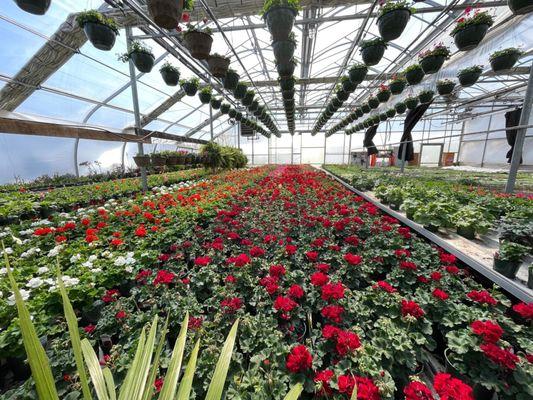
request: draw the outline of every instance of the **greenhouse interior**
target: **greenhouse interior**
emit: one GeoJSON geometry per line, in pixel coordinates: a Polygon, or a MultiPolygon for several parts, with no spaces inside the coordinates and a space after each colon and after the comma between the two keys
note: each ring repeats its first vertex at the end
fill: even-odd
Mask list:
{"type": "Polygon", "coordinates": [[[0,400],[307,400],[532,400],[533,388],[533,0],[43,0],[2,0],[0,6],[0,293],[0,400]]]}

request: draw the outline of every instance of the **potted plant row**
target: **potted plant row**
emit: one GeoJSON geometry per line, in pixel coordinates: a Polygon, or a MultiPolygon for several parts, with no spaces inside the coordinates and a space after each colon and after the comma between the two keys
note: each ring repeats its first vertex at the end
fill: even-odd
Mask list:
{"type": "Polygon", "coordinates": [[[406,27],[411,15],[415,10],[409,5],[408,1],[403,0],[397,1],[389,0],[381,4],[377,21],[379,32],[382,39],[387,42],[396,39],[401,36],[406,27]]]}
{"type": "Polygon", "coordinates": [[[82,12],[77,15],[76,20],[78,24],[84,31],[89,41],[99,50],[108,51],[112,49],[116,41],[116,37],[119,33],[118,26],[113,18],[108,18],[96,10],[90,10],[88,11],[82,12]]]}
{"type": "Polygon", "coordinates": [[[155,60],[155,58],[150,48],[138,41],[133,41],[130,46],[127,53],[121,55],[119,59],[124,62],[127,62],[131,59],[138,70],[143,73],[148,73],[152,70],[155,60]]]}

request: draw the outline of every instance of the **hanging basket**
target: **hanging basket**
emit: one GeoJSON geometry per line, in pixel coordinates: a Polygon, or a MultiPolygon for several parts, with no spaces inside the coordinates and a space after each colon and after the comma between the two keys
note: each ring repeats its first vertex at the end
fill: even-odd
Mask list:
{"type": "Polygon", "coordinates": [[[222,104],[220,108],[220,112],[223,114],[228,114],[230,110],[231,109],[229,104],[222,104]]]}
{"type": "Polygon", "coordinates": [[[424,77],[424,72],[421,67],[420,69],[414,69],[410,70],[405,73],[405,77],[409,85],[415,85],[421,82],[424,77]]]}
{"type": "Polygon", "coordinates": [[[454,88],[456,84],[453,82],[449,83],[441,84],[437,84],[437,90],[440,96],[441,95],[448,95],[452,93],[454,88]]]}
{"type": "Polygon", "coordinates": [[[432,92],[426,92],[422,93],[418,96],[420,103],[421,104],[425,104],[431,102],[434,96],[434,93],[432,92]]]}
{"type": "Polygon", "coordinates": [[[247,92],[241,101],[243,105],[247,107],[252,104],[253,100],[254,100],[255,94],[253,91],[248,90],[247,92]]]}
{"type": "Polygon", "coordinates": [[[227,74],[230,62],[230,59],[228,58],[216,55],[208,57],[208,63],[209,69],[212,75],[217,78],[224,78],[227,74]]]}
{"type": "Polygon", "coordinates": [[[293,57],[295,51],[296,45],[294,41],[290,40],[279,40],[281,41],[276,41],[272,43],[272,47],[275,59],[278,63],[289,62],[293,57]]]}
{"type": "Polygon", "coordinates": [[[282,94],[283,99],[286,100],[293,99],[294,97],[294,91],[289,90],[287,91],[283,91],[282,94]]]}
{"type": "Polygon", "coordinates": [[[366,103],[361,106],[361,109],[365,115],[366,114],[369,113],[371,110],[370,106],[366,103]]]}
{"type": "Polygon", "coordinates": [[[237,86],[239,82],[240,77],[239,74],[233,71],[228,70],[224,78],[223,79],[224,88],[229,90],[234,91],[237,86]]]}
{"type": "Polygon", "coordinates": [[[379,63],[384,54],[385,50],[385,46],[380,44],[377,45],[369,46],[361,50],[362,59],[366,66],[373,66],[379,63]]]}
{"type": "Polygon", "coordinates": [[[346,92],[351,93],[356,90],[357,85],[352,82],[348,79],[349,80],[344,80],[342,83],[343,90],[346,92]]]}
{"type": "Polygon", "coordinates": [[[521,15],[529,13],[533,11],[533,2],[530,0],[508,0],[508,5],[512,12],[516,15],[521,15]]]}
{"type": "Polygon", "coordinates": [[[279,63],[277,65],[277,70],[280,77],[284,78],[288,78],[292,76],[294,72],[296,67],[296,62],[295,64],[294,60],[289,60],[289,62],[285,62],[279,63]]]}
{"type": "Polygon", "coordinates": [[[400,103],[396,103],[394,107],[396,111],[397,114],[402,114],[406,111],[407,107],[404,102],[398,102],[400,103]]]}
{"type": "Polygon", "coordinates": [[[141,52],[131,52],[130,56],[134,64],[139,71],[145,73],[149,73],[152,69],[155,61],[154,57],[151,53],[141,52]]]}
{"type": "Polygon", "coordinates": [[[433,55],[422,58],[419,63],[423,70],[425,74],[432,74],[438,72],[442,67],[447,57],[443,56],[436,56],[433,55]]]}
{"type": "Polygon", "coordinates": [[[338,99],[342,102],[348,100],[350,93],[347,92],[343,90],[339,90],[336,95],[338,99]]]}
{"type": "Polygon", "coordinates": [[[514,279],[520,267],[520,262],[514,261],[501,260],[495,257],[493,263],[494,270],[501,274],[510,279],[514,279]]]}
{"type": "Polygon", "coordinates": [[[183,0],[147,0],[148,10],[153,20],[159,27],[170,30],[175,29],[178,25],[181,19],[183,8],[183,0]]]}
{"type": "Polygon", "coordinates": [[[280,87],[282,91],[293,90],[295,85],[295,80],[291,78],[283,78],[285,79],[280,79],[279,84],[280,82],[280,87]]]}
{"type": "Polygon", "coordinates": [[[381,103],[387,102],[390,99],[391,95],[391,91],[379,91],[376,96],[381,103]]]}
{"type": "Polygon", "coordinates": [[[151,166],[151,160],[149,155],[137,155],[132,158],[137,166],[142,168],[146,168],[151,166]]]}
{"type": "Polygon", "coordinates": [[[256,100],[255,99],[249,107],[248,105],[248,110],[253,113],[253,112],[257,110],[259,106],[259,102],[256,100]]]}
{"type": "Polygon", "coordinates": [[[199,98],[202,104],[209,104],[211,100],[211,93],[201,92],[198,95],[199,98]]]}
{"type": "Polygon", "coordinates": [[[196,95],[198,88],[197,86],[189,82],[185,82],[182,84],[182,88],[187,96],[191,96],[191,97],[196,95]]]}
{"type": "Polygon", "coordinates": [[[159,154],[152,154],[151,157],[151,161],[152,165],[157,167],[161,167],[166,165],[166,157],[163,156],[159,154]]]}
{"type": "Polygon", "coordinates": [[[212,98],[210,102],[211,103],[211,107],[216,110],[220,109],[222,102],[222,100],[220,99],[212,98]]]}
{"type": "Polygon", "coordinates": [[[496,73],[503,71],[511,69],[516,63],[520,57],[520,53],[516,53],[514,54],[504,55],[491,59],[490,62],[492,70],[496,73]]]}
{"type": "Polygon", "coordinates": [[[189,51],[192,57],[200,60],[204,60],[208,59],[210,54],[213,41],[212,36],[206,33],[198,31],[188,31],[183,36],[185,46],[189,51]]]}
{"type": "Polygon", "coordinates": [[[409,110],[413,110],[414,109],[418,106],[419,100],[418,98],[409,98],[404,101],[404,102],[406,106],[409,110]]]}
{"type": "Polygon", "coordinates": [[[359,108],[356,108],[355,113],[357,117],[358,118],[363,116],[364,114],[364,112],[362,108],[361,107],[357,107],[359,108]]]}
{"type": "Polygon", "coordinates": [[[368,67],[360,65],[362,66],[357,66],[353,67],[348,71],[348,75],[351,82],[356,85],[360,84],[364,79],[365,78],[368,71],[368,67]]]}
{"type": "Polygon", "coordinates": [[[160,71],[162,77],[165,83],[169,86],[177,86],[179,82],[179,78],[180,76],[179,72],[172,70],[168,69],[164,69],[160,71]]]}
{"type": "Polygon", "coordinates": [[[51,4],[51,0],[15,0],[18,7],[27,12],[32,14],[39,15],[44,15],[47,11],[51,4]]]}
{"type": "Polygon", "coordinates": [[[368,101],[368,106],[372,109],[376,109],[379,105],[379,101],[377,97],[370,97],[368,101]]]}
{"type": "Polygon", "coordinates": [[[458,75],[459,83],[460,81],[461,86],[466,87],[468,87],[474,85],[478,80],[481,75],[481,72],[465,72],[467,73],[462,73],[458,75]]]}
{"type": "Polygon", "coordinates": [[[295,18],[297,14],[296,10],[290,7],[282,6],[273,6],[263,15],[270,33],[274,41],[280,41],[288,39],[293,27],[295,18]]]}
{"type": "Polygon", "coordinates": [[[394,109],[388,109],[386,112],[387,117],[389,118],[393,118],[396,114],[396,110],[394,109]]]}
{"type": "Polygon", "coordinates": [[[404,81],[394,81],[389,84],[389,89],[391,93],[395,95],[400,94],[402,93],[406,86],[406,82],[404,81]]]}
{"type": "Polygon", "coordinates": [[[483,40],[490,26],[486,24],[477,24],[475,25],[470,25],[458,31],[454,35],[454,41],[459,51],[466,51],[471,50],[477,47],[479,43],[483,40]]]}
{"type": "Polygon", "coordinates": [[[107,25],[93,22],[86,22],[83,26],[84,31],[87,37],[94,47],[100,50],[107,51],[111,50],[115,44],[116,36],[116,32],[107,25]]]}
{"type": "Polygon", "coordinates": [[[242,100],[245,96],[248,89],[247,85],[246,85],[242,83],[238,83],[233,93],[234,93],[234,97],[239,100],[242,100]]]}
{"type": "Polygon", "coordinates": [[[378,18],[377,23],[380,35],[382,39],[388,42],[397,39],[403,33],[410,18],[411,12],[407,9],[397,9],[388,12],[382,15],[378,18]]]}
{"type": "Polygon", "coordinates": [[[381,121],[385,121],[389,118],[388,117],[386,113],[380,113],[379,116],[379,120],[381,121]]]}

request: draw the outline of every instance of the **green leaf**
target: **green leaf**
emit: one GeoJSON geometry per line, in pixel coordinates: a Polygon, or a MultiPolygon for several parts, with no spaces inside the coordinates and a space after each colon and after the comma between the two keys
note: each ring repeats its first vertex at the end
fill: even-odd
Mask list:
{"type": "Polygon", "coordinates": [[[108,386],[106,385],[106,381],[97,357],[95,352],[89,341],[86,339],[81,340],[81,347],[88,370],[98,399],[101,400],[110,400],[114,397],[109,395],[108,386]]]}
{"type": "Polygon", "coordinates": [[[92,400],[92,396],[90,391],[81,349],[81,342],[79,334],[79,329],[76,315],[71,304],[65,287],[62,278],[59,264],[59,260],[57,260],[57,274],[58,286],[62,297],[64,312],[67,322],[75,360],[83,394],[83,398],[86,400],[92,400]]]}
{"type": "Polygon", "coordinates": [[[232,356],[234,346],[236,338],[239,320],[237,320],[231,329],[226,340],[219,358],[216,368],[209,386],[205,400],[220,400],[222,396],[223,391],[232,356]]]}
{"type": "Polygon", "coordinates": [[[14,294],[23,342],[39,399],[54,400],[59,398],[55,385],[55,381],[52,374],[49,361],[37,335],[35,328],[31,320],[29,312],[23,300],[11,270],[8,256],[5,251],[4,243],[2,240],[2,247],[4,255],[8,277],[14,294]]]}
{"type": "Polygon", "coordinates": [[[179,387],[178,392],[176,399],[179,400],[189,400],[190,393],[193,381],[196,368],[196,363],[200,345],[200,340],[198,340],[192,352],[183,377],[179,387]]]}
{"type": "Polygon", "coordinates": [[[167,373],[164,380],[163,386],[158,400],[173,400],[175,396],[177,388],[179,375],[180,371],[186,342],[187,333],[189,316],[188,312],[187,312],[181,327],[180,332],[175,344],[167,373]]]}
{"type": "Polygon", "coordinates": [[[107,387],[110,399],[111,400],[116,400],[116,396],[115,385],[114,381],[113,376],[109,368],[108,369],[107,367],[103,369],[103,373],[104,377],[107,387]]]}
{"type": "Polygon", "coordinates": [[[152,365],[150,374],[148,380],[148,384],[145,388],[143,398],[143,400],[148,400],[152,399],[154,387],[152,383],[155,381],[159,367],[159,361],[165,341],[166,337],[169,320],[168,315],[159,341],[155,354],[154,361],[152,365]]]}
{"type": "Polygon", "coordinates": [[[298,384],[294,385],[285,397],[284,400],[297,400],[303,390],[303,387],[301,383],[296,383],[298,384]]]}

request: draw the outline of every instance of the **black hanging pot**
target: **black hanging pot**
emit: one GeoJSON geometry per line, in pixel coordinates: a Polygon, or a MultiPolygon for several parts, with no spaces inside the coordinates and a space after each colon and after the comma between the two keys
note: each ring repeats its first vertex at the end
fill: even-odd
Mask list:
{"type": "Polygon", "coordinates": [[[389,118],[393,118],[396,114],[396,110],[394,109],[388,109],[386,112],[387,117],[389,118]]]}
{"type": "Polygon", "coordinates": [[[240,78],[239,74],[233,71],[228,70],[225,76],[222,80],[223,80],[224,88],[232,91],[236,88],[240,78]]]}
{"type": "Polygon", "coordinates": [[[244,98],[246,94],[248,89],[247,85],[244,84],[239,82],[236,86],[233,93],[234,93],[235,98],[240,100],[244,98]]]}
{"type": "Polygon", "coordinates": [[[257,110],[259,106],[259,102],[256,100],[255,99],[249,107],[248,105],[248,110],[251,112],[253,112],[257,110]]]}
{"type": "Polygon", "coordinates": [[[420,94],[419,95],[419,100],[421,104],[425,104],[431,102],[432,98],[433,100],[434,93],[431,91],[427,91],[420,94]]]}
{"type": "Polygon", "coordinates": [[[196,31],[188,31],[183,36],[185,46],[189,51],[192,57],[201,60],[205,60],[209,59],[210,54],[213,41],[212,36],[204,32],[196,31]]]}
{"type": "Polygon", "coordinates": [[[380,102],[379,101],[377,97],[370,97],[368,100],[368,106],[372,109],[376,109],[379,105],[380,102]]]}
{"type": "Polygon", "coordinates": [[[200,91],[199,95],[198,95],[201,102],[201,103],[205,104],[209,104],[211,100],[211,93],[201,92],[200,91]]]}
{"type": "Polygon", "coordinates": [[[296,64],[294,60],[290,60],[287,62],[282,62],[277,64],[277,69],[279,76],[283,78],[287,78],[292,76],[295,70],[296,64]]]}
{"type": "Polygon", "coordinates": [[[51,0],[15,0],[18,7],[27,12],[32,14],[39,15],[44,15],[47,11],[51,4],[51,0]]]}
{"type": "Polygon", "coordinates": [[[348,71],[348,75],[351,82],[356,85],[360,84],[364,79],[365,78],[368,71],[367,67],[363,65],[358,65],[353,67],[348,71]]]}
{"type": "Polygon", "coordinates": [[[474,49],[482,41],[486,34],[490,26],[486,24],[476,24],[474,25],[470,25],[454,33],[454,41],[459,51],[466,51],[474,49]]]}
{"type": "Polygon", "coordinates": [[[151,160],[149,155],[137,155],[133,157],[134,161],[137,166],[142,168],[146,168],[151,166],[151,160]]]}
{"type": "Polygon", "coordinates": [[[179,82],[179,79],[180,75],[177,71],[169,69],[163,69],[161,70],[160,71],[161,75],[165,83],[169,86],[177,86],[179,82]]]}
{"type": "Polygon", "coordinates": [[[215,55],[213,56],[209,56],[208,61],[209,70],[214,77],[219,78],[224,78],[227,74],[230,62],[230,59],[222,56],[215,55]]]}
{"type": "Polygon", "coordinates": [[[183,89],[187,96],[195,96],[196,92],[197,94],[198,87],[194,84],[190,82],[184,82],[182,85],[182,89],[183,89]]]}
{"type": "Polygon", "coordinates": [[[295,80],[291,77],[292,78],[288,78],[280,79],[279,83],[282,91],[293,90],[295,85],[295,80]]]}
{"type": "Polygon", "coordinates": [[[242,104],[245,106],[247,106],[251,105],[254,99],[255,95],[255,94],[253,91],[249,90],[248,89],[245,95],[242,100],[242,104]]]}
{"type": "Polygon", "coordinates": [[[87,37],[94,47],[100,50],[107,51],[111,50],[115,44],[116,36],[116,32],[108,26],[104,24],[91,22],[86,22],[83,26],[84,31],[87,37]]]}
{"type": "Polygon", "coordinates": [[[220,112],[223,114],[228,114],[231,108],[229,104],[222,104],[220,108],[220,112]]]}
{"type": "Polygon", "coordinates": [[[352,82],[350,81],[352,80],[347,79],[342,82],[343,90],[346,92],[351,93],[356,90],[357,85],[352,82]]]}
{"type": "Polygon", "coordinates": [[[448,83],[437,83],[437,90],[440,96],[441,95],[447,95],[451,94],[456,85],[454,82],[450,82],[448,83]]]}
{"type": "Polygon", "coordinates": [[[517,62],[521,55],[520,53],[511,53],[513,54],[508,54],[492,58],[490,60],[491,67],[494,72],[499,72],[511,69],[517,62]]]}
{"type": "Polygon", "coordinates": [[[516,15],[521,15],[529,13],[533,11],[533,2],[530,0],[508,0],[508,5],[512,12],[516,15]]]}
{"type": "Polygon", "coordinates": [[[362,108],[361,107],[357,107],[359,108],[356,108],[355,113],[358,118],[363,116],[364,114],[364,112],[362,108]]]}
{"type": "Polygon", "coordinates": [[[347,100],[349,97],[350,93],[346,92],[343,90],[339,90],[336,95],[339,100],[343,102],[347,100]]]}
{"type": "Polygon", "coordinates": [[[272,46],[275,58],[278,63],[286,62],[290,61],[293,57],[295,51],[296,45],[294,41],[290,40],[282,40],[278,41],[272,42],[272,46]]]}
{"type": "Polygon", "coordinates": [[[419,101],[419,99],[415,97],[411,97],[413,98],[409,98],[404,101],[405,104],[408,109],[411,110],[415,109],[418,105],[419,101]]]}
{"type": "Polygon", "coordinates": [[[327,119],[328,117],[328,121],[333,115],[333,112],[328,110],[326,110],[325,115],[327,119]]]}
{"type": "Polygon", "coordinates": [[[390,92],[395,95],[400,94],[402,93],[406,86],[406,82],[402,80],[397,80],[399,81],[394,81],[390,82],[389,87],[390,92]]]}
{"type": "Polygon", "coordinates": [[[222,102],[222,100],[220,99],[212,98],[210,103],[211,103],[212,108],[216,110],[220,109],[222,102]]]}
{"type": "Polygon", "coordinates": [[[237,114],[237,111],[234,109],[230,109],[228,113],[229,117],[231,118],[235,118],[237,114]]]}
{"type": "Polygon", "coordinates": [[[388,118],[386,113],[380,113],[379,116],[379,120],[382,121],[386,121],[388,118]]]}
{"type": "Polygon", "coordinates": [[[338,107],[342,106],[343,102],[344,101],[342,101],[336,97],[334,97],[331,101],[331,105],[333,105],[333,106],[338,108],[338,107]]]}
{"type": "Polygon", "coordinates": [[[273,6],[262,16],[265,20],[273,41],[287,40],[292,30],[297,12],[295,9],[285,6],[273,6]]]}
{"type": "Polygon", "coordinates": [[[376,96],[381,103],[387,102],[390,99],[391,95],[391,91],[379,91],[376,96]]]}
{"type": "Polygon", "coordinates": [[[366,114],[369,113],[371,110],[370,106],[366,103],[361,106],[361,109],[365,115],[366,114]]]}
{"type": "Polygon", "coordinates": [[[408,71],[405,73],[405,77],[409,85],[414,85],[420,83],[424,77],[424,72],[421,67],[416,69],[412,69],[408,71]]]}
{"type": "Polygon", "coordinates": [[[397,39],[403,32],[410,18],[411,12],[407,9],[395,9],[384,14],[379,17],[377,21],[379,31],[381,36],[384,41],[391,41],[397,39]]]}
{"type": "Polygon", "coordinates": [[[290,90],[288,91],[284,91],[282,92],[282,96],[284,100],[293,99],[294,97],[294,91],[290,91],[290,90]]]}
{"type": "Polygon", "coordinates": [[[482,72],[481,72],[471,71],[473,72],[468,72],[460,73],[458,76],[459,81],[462,87],[468,87],[474,85],[478,80],[481,75],[482,72]]]}
{"type": "Polygon", "coordinates": [[[373,66],[379,63],[384,54],[385,50],[385,45],[378,44],[376,45],[368,46],[362,49],[361,53],[363,61],[367,66],[373,66]]]}
{"type": "Polygon", "coordinates": [[[235,116],[236,121],[241,121],[243,118],[243,114],[241,112],[237,112],[235,116]]]}
{"type": "Polygon", "coordinates": [[[149,73],[152,69],[155,61],[154,57],[151,53],[141,52],[135,52],[129,53],[132,60],[134,64],[139,71],[145,73],[149,73]]]}
{"type": "Polygon", "coordinates": [[[406,107],[405,103],[401,102],[397,103],[396,103],[394,107],[398,115],[399,114],[403,114],[406,110],[407,107],[406,107]]]}
{"type": "Polygon", "coordinates": [[[422,58],[419,62],[419,63],[423,70],[425,74],[432,74],[438,72],[442,67],[447,57],[443,56],[436,56],[432,55],[422,58]]]}
{"type": "Polygon", "coordinates": [[[176,28],[180,21],[183,9],[183,0],[178,1],[174,0],[148,0],[147,2],[148,10],[154,21],[157,25],[165,29],[171,30],[176,28]]]}

